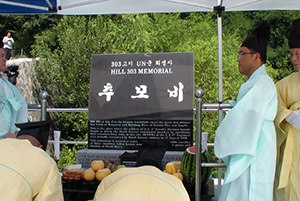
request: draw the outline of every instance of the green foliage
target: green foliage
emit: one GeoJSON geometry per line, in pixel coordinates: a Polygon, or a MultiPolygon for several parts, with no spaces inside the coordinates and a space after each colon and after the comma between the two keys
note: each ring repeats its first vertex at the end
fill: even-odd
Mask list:
{"type": "MultiPolygon", "coordinates": [[[[275,82],[295,71],[291,63],[287,39],[293,20],[300,18],[300,11],[268,11],[248,12],[224,12],[222,16],[222,56],[218,50],[218,32],[217,17],[215,13],[186,13],[152,14],[111,15],[93,16],[70,16],[48,15],[1,15],[0,33],[2,37],[10,30],[15,41],[13,52],[16,57],[21,54],[40,58],[39,63],[36,67],[37,77],[43,89],[50,94],[49,106],[60,108],[88,108],[91,58],[93,54],[155,53],[160,52],[194,52],[194,89],[204,89],[203,103],[216,103],[220,101],[225,103],[229,100],[235,100],[240,86],[246,79],[238,73],[236,57],[240,45],[249,32],[264,19],[270,24],[271,33],[268,51],[268,60],[266,66],[267,72],[275,82]],[[219,55],[222,61],[222,89],[219,85],[219,55]]],[[[87,113],[64,113],[55,113],[58,129],[62,131],[62,140],[72,140],[87,141],[87,113]]],[[[202,116],[202,131],[210,133],[208,142],[214,142],[214,135],[219,123],[219,113],[204,112],[202,116]]],[[[71,146],[63,145],[61,151],[61,158],[58,165],[60,169],[68,165],[75,164],[77,151],[87,146],[71,146]]],[[[215,168],[212,173],[215,178],[217,173],[215,168]]],[[[213,156],[213,149],[209,149],[210,155],[213,156]]],[[[215,163],[217,158],[213,157],[215,163]]]]}
{"type": "Polygon", "coordinates": [[[61,149],[60,155],[60,159],[58,163],[58,167],[60,170],[65,167],[71,165],[78,163],[76,161],[77,150],[75,149],[75,145],[73,148],[69,148],[67,145],[63,145],[63,147],[61,149]]]}
{"type": "MultiPolygon", "coordinates": [[[[44,89],[47,90],[51,97],[56,97],[50,101],[56,107],[88,107],[90,61],[93,54],[131,53],[174,52],[193,52],[195,57],[195,89],[200,88],[205,90],[204,102],[218,102],[218,56],[218,40],[216,19],[212,18],[213,14],[193,13],[186,14],[184,18],[179,14],[124,15],[112,16],[98,16],[94,17],[68,16],[63,17],[57,26],[36,36],[36,42],[33,48],[32,54],[37,57],[49,59],[41,59],[39,64],[36,68],[38,78],[41,82],[44,89]]],[[[235,97],[239,86],[243,81],[237,70],[236,56],[238,48],[238,42],[236,39],[237,35],[223,33],[223,43],[225,51],[223,51],[224,95],[225,100],[231,99],[235,97]],[[234,76],[239,78],[234,80],[230,79],[234,76]]],[[[83,118],[82,125],[86,127],[87,117],[83,116],[76,117],[77,115],[65,113],[67,114],[57,114],[59,119],[63,119],[59,123],[61,130],[65,129],[65,135],[73,137],[85,133],[87,129],[81,129],[77,126],[71,125],[74,120],[83,118]]],[[[219,121],[210,121],[210,123],[205,121],[203,130],[214,133],[219,121]]],[[[217,120],[217,116],[213,114],[205,114],[205,118],[217,120]]]]}
{"type": "MultiPolygon", "coordinates": [[[[269,11],[267,12],[224,12],[222,19],[222,55],[218,48],[218,28],[216,13],[188,13],[154,14],[107,15],[99,16],[65,16],[54,26],[36,35],[34,44],[31,53],[34,57],[40,57],[40,64],[36,67],[37,77],[41,84],[43,89],[48,91],[52,98],[49,103],[52,106],[62,108],[88,108],[91,58],[93,54],[151,53],[159,52],[194,52],[194,89],[204,89],[203,103],[210,103],[225,102],[236,99],[240,85],[246,81],[245,77],[239,74],[237,60],[237,56],[240,45],[250,31],[263,20],[267,20],[271,28],[271,39],[268,50],[267,72],[275,82],[294,71],[289,58],[289,50],[287,46],[287,37],[292,20],[300,17],[300,11],[269,11]],[[219,67],[222,71],[222,85],[219,86],[219,67]],[[222,65],[219,64],[219,58],[222,58],[222,65]]],[[[87,113],[56,113],[59,129],[63,131],[65,139],[74,139],[87,135],[87,113]]],[[[214,142],[214,135],[219,123],[219,113],[205,112],[202,117],[202,130],[209,133],[208,142],[214,142]]],[[[68,152],[76,151],[69,148],[64,150],[66,158],[64,164],[68,164],[68,157],[73,155],[68,152]]],[[[213,156],[213,150],[209,151],[213,156]]]]}
{"type": "Polygon", "coordinates": [[[55,26],[61,17],[62,16],[56,15],[1,15],[0,18],[1,23],[0,28],[0,36],[6,36],[7,32],[11,32],[15,42],[13,46],[13,53],[17,58],[21,54],[25,56],[31,57],[30,53],[31,49],[31,45],[33,45],[35,41],[34,38],[35,36],[44,31],[49,29],[50,27],[55,26]]]}
{"type": "MultiPolygon", "coordinates": [[[[62,145],[60,153],[60,159],[58,163],[58,167],[60,170],[65,167],[71,165],[78,163],[76,161],[76,159],[77,151],[88,147],[85,145],[76,145],[74,146],[62,145]]],[[[74,139],[72,140],[77,141],[87,141],[87,135],[85,135],[84,138],[80,137],[79,136],[76,140],[74,139]]]]}
{"type": "MultiPolygon", "coordinates": [[[[219,168],[212,168],[211,172],[212,178],[218,178],[219,170],[219,168]]],[[[225,172],[225,168],[221,168],[221,178],[224,178],[225,172]]]]}
{"type": "Polygon", "coordinates": [[[57,125],[61,132],[62,133],[61,138],[69,140],[71,138],[77,139],[77,138],[81,137],[86,134],[87,134],[87,113],[70,113],[63,112],[59,113],[56,113],[57,117],[57,125]]]}

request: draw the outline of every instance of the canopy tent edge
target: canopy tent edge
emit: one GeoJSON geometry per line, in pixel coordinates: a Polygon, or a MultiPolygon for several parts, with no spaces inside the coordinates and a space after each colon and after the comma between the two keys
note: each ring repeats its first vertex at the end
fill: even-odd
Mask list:
{"type": "Polygon", "coordinates": [[[226,12],[235,11],[253,11],[276,10],[300,10],[299,0],[284,0],[286,1],[278,0],[224,0],[220,3],[209,0],[172,0],[137,0],[37,0],[33,1],[29,0],[0,0],[0,14],[18,14],[22,15],[33,14],[47,14],[70,15],[91,15],[114,14],[127,14],[150,13],[169,13],[192,12],[214,12],[214,8],[219,5],[221,5],[226,8],[226,12]]]}

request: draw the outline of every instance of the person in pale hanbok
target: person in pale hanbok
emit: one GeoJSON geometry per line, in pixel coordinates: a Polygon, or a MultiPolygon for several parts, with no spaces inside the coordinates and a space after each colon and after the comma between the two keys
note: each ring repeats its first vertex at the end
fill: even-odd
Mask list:
{"type": "Polygon", "coordinates": [[[15,126],[15,123],[23,123],[28,122],[28,109],[27,104],[24,98],[17,88],[6,79],[2,77],[1,73],[6,69],[6,61],[4,49],[0,45],[0,139],[9,138],[15,138],[17,133],[20,129],[15,126]]]}
{"type": "Polygon", "coordinates": [[[106,177],[102,180],[97,189],[95,193],[93,201],[190,201],[189,196],[181,180],[174,176],[169,174],[162,171],[156,167],[151,165],[146,165],[138,167],[127,167],[119,169],[106,177]]]}
{"type": "Polygon", "coordinates": [[[277,160],[276,173],[274,187],[274,201],[300,201],[300,71],[300,19],[293,21],[293,25],[289,35],[289,44],[291,61],[297,71],[277,82],[276,85],[278,96],[278,112],[275,121],[277,137],[277,160]]]}
{"type": "Polygon", "coordinates": [[[16,125],[21,129],[18,133],[16,139],[9,138],[0,140],[0,176],[1,180],[0,185],[0,201],[64,201],[63,193],[61,175],[57,167],[56,163],[45,150],[46,150],[48,142],[49,130],[49,124],[53,121],[49,121],[30,122],[16,125]]]}
{"type": "Polygon", "coordinates": [[[254,31],[250,33],[240,47],[238,57],[238,64],[239,72],[247,77],[247,81],[241,85],[236,102],[234,102],[233,107],[225,117],[216,131],[214,148],[215,154],[218,158],[222,159],[226,166],[224,182],[219,199],[219,201],[273,201],[273,184],[275,171],[276,153],[276,138],[275,127],[273,121],[276,115],[277,107],[277,95],[275,85],[271,78],[267,75],[265,67],[267,47],[270,32],[269,26],[266,22],[262,22],[254,31]]]}

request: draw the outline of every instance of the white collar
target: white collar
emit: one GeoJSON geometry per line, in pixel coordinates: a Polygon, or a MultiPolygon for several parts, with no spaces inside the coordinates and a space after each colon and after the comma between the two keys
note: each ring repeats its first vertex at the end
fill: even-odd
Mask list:
{"type": "Polygon", "coordinates": [[[265,71],[265,65],[264,64],[258,68],[250,77],[247,81],[248,81],[255,78],[256,77],[260,74],[265,71]]]}

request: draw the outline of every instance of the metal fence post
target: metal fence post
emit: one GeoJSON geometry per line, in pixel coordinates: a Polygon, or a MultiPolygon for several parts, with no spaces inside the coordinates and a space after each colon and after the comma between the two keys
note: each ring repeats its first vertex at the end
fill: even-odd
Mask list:
{"type": "Polygon", "coordinates": [[[47,91],[42,91],[40,92],[41,104],[41,121],[45,121],[47,117],[47,113],[46,109],[47,110],[46,106],[47,102],[47,98],[49,97],[49,93],[48,95],[47,91]]]}
{"type": "Polygon", "coordinates": [[[196,147],[196,164],[195,183],[195,201],[200,201],[201,199],[201,149],[202,127],[201,123],[202,103],[202,98],[204,94],[204,92],[202,89],[198,89],[195,91],[196,103],[196,147]]]}

